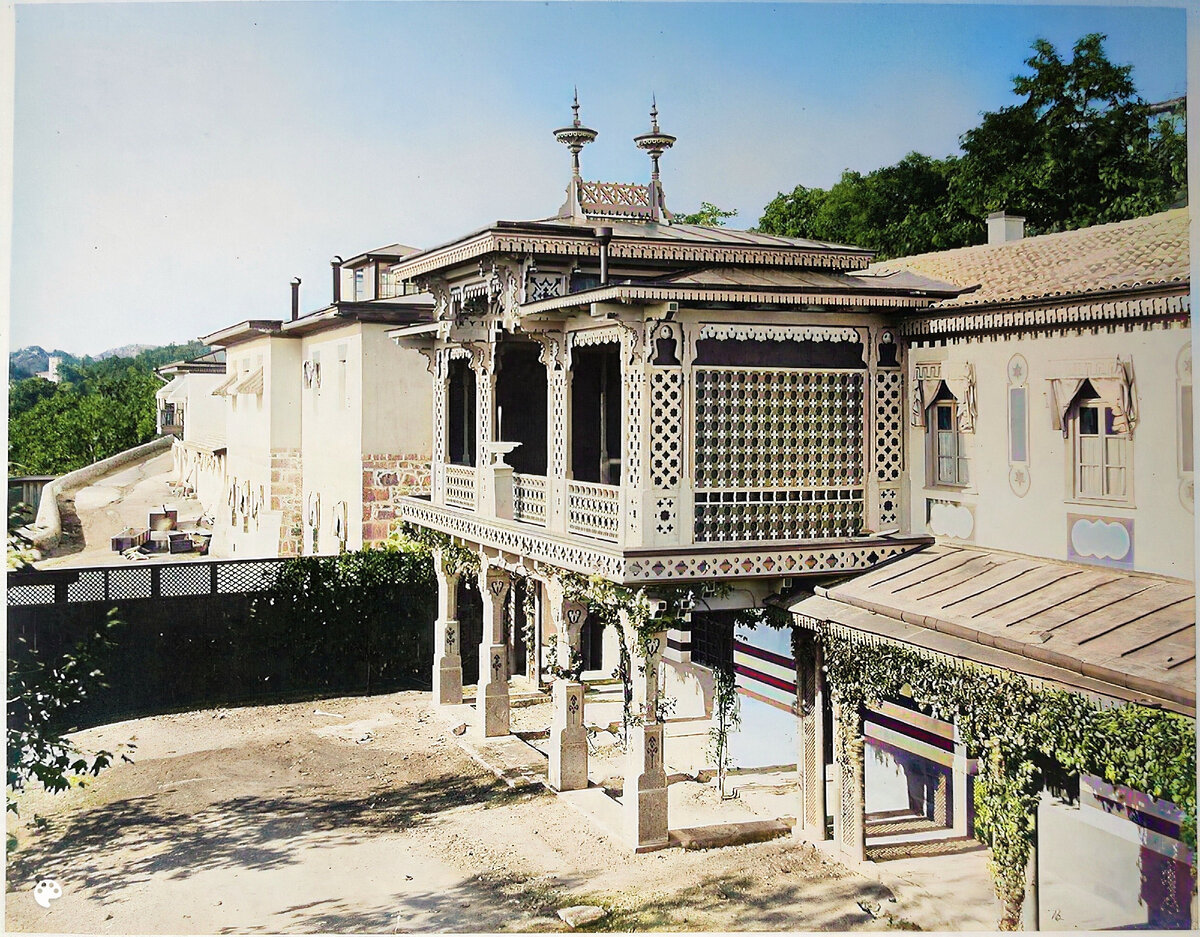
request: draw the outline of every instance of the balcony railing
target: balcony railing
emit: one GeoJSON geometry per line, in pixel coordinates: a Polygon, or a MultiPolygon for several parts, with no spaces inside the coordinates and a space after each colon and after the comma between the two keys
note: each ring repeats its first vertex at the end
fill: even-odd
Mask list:
{"type": "Polygon", "coordinates": [[[521,521],[542,524],[546,524],[547,479],[543,476],[513,473],[514,519],[521,521]]]}
{"type": "Polygon", "coordinates": [[[450,506],[459,507],[473,510],[476,505],[476,471],[474,467],[446,464],[444,468],[444,499],[446,504],[450,506]]]}
{"type": "Polygon", "coordinates": [[[616,486],[574,481],[567,481],[567,528],[569,532],[611,541],[618,540],[620,513],[620,488],[616,486]]]}

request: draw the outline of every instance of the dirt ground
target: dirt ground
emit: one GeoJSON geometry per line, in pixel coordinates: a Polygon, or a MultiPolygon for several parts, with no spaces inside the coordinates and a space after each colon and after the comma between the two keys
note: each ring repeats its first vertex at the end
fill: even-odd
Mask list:
{"type": "Polygon", "coordinates": [[[20,817],[7,825],[19,844],[8,856],[5,928],[20,932],[135,933],[479,932],[567,930],[555,912],[573,904],[597,904],[610,913],[590,930],[878,930],[910,927],[903,907],[884,886],[848,871],[791,840],[705,851],[670,849],[638,856],[598,834],[571,807],[549,793],[512,792],[469,759],[428,709],[428,694],[402,694],[181,714],[120,723],[79,733],[80,747],[113,749],[127,740],[137,744],[133,764],[118,764],[82,788],[55,796],[32,790],[22,795],[20,817]],[[33,886],[42,878],[56,879],[64,893],[44,910],[34,901],[33,886]]]}
{"type": "MultiPolygon", "coordinates": [[[[146,527],[150,510],[166,505],[178,511],[178,522],[181,527],[191,529],[204,510],[199,501],[174,494],[169,487],[173,463],[172,452],[168,450],[119,469],[59,499],[63,528],[63,538],[54,550],[36,564],[40,568],[52,568],[131,564],[136,563],[111,550],[111,538],[128,527],[146,527]]],[[[140,562],[177,562],[202,559],[198,553],[145,556],[140,562]]]]}

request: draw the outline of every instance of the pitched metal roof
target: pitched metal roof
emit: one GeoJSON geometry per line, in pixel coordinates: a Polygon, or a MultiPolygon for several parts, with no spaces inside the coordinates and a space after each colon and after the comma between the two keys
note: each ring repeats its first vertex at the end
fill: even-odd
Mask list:
{"type": "MultiPolygon", "coordinates": [[[[1067,564],[984,550],[939,544],[837,585],[816,590],[819,597],[914,627],[936,631],[1069,672],[1110,687],[1110,693],[1128,699],[1145,695],[1194,712],[1196,697],[1195,589],[1192,583],[1106,568],[1067,564]]],[[[876,631],[869,618],[859,615],[845,625],[876,631]]],[[[836,620],[836,608],[823,607],[836,620]]]]}
{"type": "Polygon", "coordinates": [[[934,308],[943,309],[1049,299],[1160,286],[1183,286],[1189,282],[1189,213],[1186,207],[1135,219],[1028,238],[996,245],[982,245],[904,257],[873,263],[866,272],[874,274],[905,270],[967,288],[978,285],[978,289],[941,302],[934,308]]]}
{"type": "MultiPolygon", "coordinates": [[[[800,238],[790,238],[734,229],[645,221],[610,220],[603,223],[613,231],[608,251],[612,260],[642,260],[690,263],[775,265],[845,270],[865,269],[874,253],[865,249],[800,238]]],[[[498,221],[454,240],[404,258],[394,270],[402,278],[411,278],[492,253],[542,253],[569,256],[599,256],[600,248],[594,220],[555,217],[533,221],[498,221]]]]}

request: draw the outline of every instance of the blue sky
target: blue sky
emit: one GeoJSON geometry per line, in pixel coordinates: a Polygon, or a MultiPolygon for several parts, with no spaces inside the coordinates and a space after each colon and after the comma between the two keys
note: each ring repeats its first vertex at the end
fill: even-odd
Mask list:
{"type": "Polygon", "coordinates": [[[946,156],[982,113],[1014,102],[1010,87],[1035,37],[1046,37],[1065,53],[1084,32],[1104,32],[1111,58],[1134,66],[1134,81],[1147,100],[1160,100],[1186,91],[1185,16],[1181,8],[1135,7],[765,3],[249,3],[23,4],[16,6],[11,346],[35,344],[88,354],[129,342],[184,341],[244,319],[287,317],[291,276],[302,276],[302,307],[317,308],[329,299],[328,260],[397,241],[422,247],[501,218],[537,218],[557,211],[569,171],[568,155],[550,133],[569,120],[571,87],[578,83],[584,121],[601,135],[582,155],[585,178],[645,182],[649,164],[630,139],[647,128],[649,95],[657,94],[661,125],[680,140],[663,159],[664,186],[673,211],[692,211],[702,199],[740,211],[733,225],[748,228],[775,194],[798,184],[828,186],[846,168],[869,170],[914,151],[946,156]]]}

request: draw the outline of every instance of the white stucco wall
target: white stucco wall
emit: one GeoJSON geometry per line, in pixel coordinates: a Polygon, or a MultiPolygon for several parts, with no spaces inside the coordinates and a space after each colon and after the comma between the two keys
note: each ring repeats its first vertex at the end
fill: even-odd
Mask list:
{"type": "Polygon", "coordinates": [[[964,434],[970,459],[970,484],[962,489],[927,484],[926,429],[912,426],[906,411],[911,520],[914,532],[934,532],[945,539],[1052,559],[1080,561],[1068,555],[1068,514],[1104,518],[1111,522],[1133,520],[1132,562],[1121,567],[1191,579],[1194,553],[1190,479],[1181,474],[1177,362],[1189,341],[1188,329],[1177,327],[1083,335],[1027,337],[908,349],[908,380],[910,387],[918,363],[944,362],[974,365],[978,409],[974,434],[964,434]],[[1072,442],[1051,425],[1048,377],[1056,361],[1118,357],[1132,361],[1139,417],[1132,436],[1131,495],[1127,503],[1085,501],[1073,498],[1071,469],[1072,442]],[[1027,364],[1028,487],[1022,495],[1010,480],[1009,437],[1009,362],[1019,353],[1027,364]],[[928,500],[948,501],[957,506],[937,530],[927,525],[928,500]]]}
{"type": "Polygon", "coordinates": [[[302,453],[301,511],[304,530],[302,552],[329,554],[339,552],[334,529],[335,505],[345,502],[347,521],[347,548],[352,550],[361,548],[362,472],[362,425],[364,414],[362,371],[362,326],[352,323],[342,327],[309,335],[301,341],[302,362],[320,361],[321,380],[306,388],[301,383],[302,453]],[[311,495],[319,496],[317,550],[313,549],[313,533],[309,525],[309,505],[311,495]]]}

